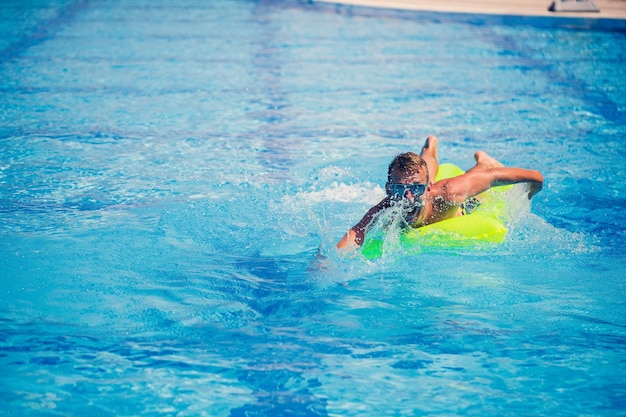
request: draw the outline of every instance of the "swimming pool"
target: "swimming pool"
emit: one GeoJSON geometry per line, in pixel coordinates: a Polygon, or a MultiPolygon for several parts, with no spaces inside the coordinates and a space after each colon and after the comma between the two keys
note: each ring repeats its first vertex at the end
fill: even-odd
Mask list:
{"type": "Polygon", "coordinates": [[[626,100],[626,24],[614,22],[396,12],[279,1],[58,1],[12,2],[1,7],[0,121],[0,260],[2,272],[0,306],[0,394],[6,415],[204,415],[217,416],[272,415],[617,415],[626,410],[624,244],[626,100]],[[337,256],[333,245],[381,194],[387,165],[394,153],[419,148],[428,133],[441,138],[441,159],[468,168],[475,150],[484,149],[507,164],[541,169],[547,182],[530,209],[522,204],[504,245],[473,250],[433,251],[417,255],[390,254],[375,262],[337,256]]]}

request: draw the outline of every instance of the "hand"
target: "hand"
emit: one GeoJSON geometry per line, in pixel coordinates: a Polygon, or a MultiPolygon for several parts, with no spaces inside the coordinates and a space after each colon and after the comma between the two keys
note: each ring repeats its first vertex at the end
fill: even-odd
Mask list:
{"type": "Polygon", "coordinates": [[[531,182],[529,186],[528,199],[531,200],[533,196],[539,192],[542,188],[542,185],[544,184],[537,182],[531,182]]]}

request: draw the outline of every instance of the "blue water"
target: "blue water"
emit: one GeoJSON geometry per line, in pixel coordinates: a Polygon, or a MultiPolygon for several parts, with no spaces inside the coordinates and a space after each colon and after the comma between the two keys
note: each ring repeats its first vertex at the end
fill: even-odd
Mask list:
{"type": "Polygon", "coordinates": [[[175,416],[626,415],[625,225],[626,25],[623,21],[508,17],[385,11],[292,1],[52,0],[14,1],[0,5],[0,383],[1,415],[92,416],[170,415],[175,416]],[[459,250],[436,250],[406,257],[399,250],[373,262],[337,255],[332,246],[382,194],[387,165],[396,152],[418,150],[429,133],[441,138],[440,160],[469,168],[474,151],[484,149],[507,165],[540,169],[547,184],[530,206],[520,198],[511,200],[517,216],[503,245],[459,250]]]}

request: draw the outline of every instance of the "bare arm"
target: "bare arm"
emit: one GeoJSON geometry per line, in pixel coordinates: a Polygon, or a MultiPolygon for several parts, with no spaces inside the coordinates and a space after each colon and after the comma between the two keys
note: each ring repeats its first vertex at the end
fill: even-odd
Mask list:
{"type": "Polygon", "coordinates": [[[360,247],[364,241],[366,229],[378,213],[385,208],[389,207],[390,203],[389,197],[388,199],[387,197],[370,209],[358,223],[350,229],[336,245],[337,249],[356,249],[360,247]]]}
{"type": "Polygon", "coordinates": [[[526,182],[530,184],[529,199],[542,189],[543,183],[543,177],[540,171],[517,168],[494,167],[493,168],[469,171],[465,174],[451,179],[440,181],[441,185],[441,194],[444,199],[453,204],[462,204],[467,198],[472,197],[485,191],[492,187],[526,182]]]}

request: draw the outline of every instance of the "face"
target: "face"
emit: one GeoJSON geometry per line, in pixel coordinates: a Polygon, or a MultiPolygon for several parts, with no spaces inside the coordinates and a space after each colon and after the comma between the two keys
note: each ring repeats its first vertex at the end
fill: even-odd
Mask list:
{"type": "Polygon", "coordinates": [[[397,170],[392,170],[391,175],[390,182],[387,183],[386,187],[388,195],[395,200],[406,199],[412,204],[416,204],[419,197],[423,195],[427,186],[428,176],[427,172],[423,170],[417,173],[405,172],[397,170]]]}
{"type": "Polygon", "coordinates": [[[404,172],[395,170],[391,172],[391,181],[386,184],[386,189],[389,196],[394,200],[406,205],[406,213],[405,215],[407,222],[412,223],[416,220],[423,205],[423,195],[427,187],[428,175],[425,170],[416,173],[404,172]]]}

